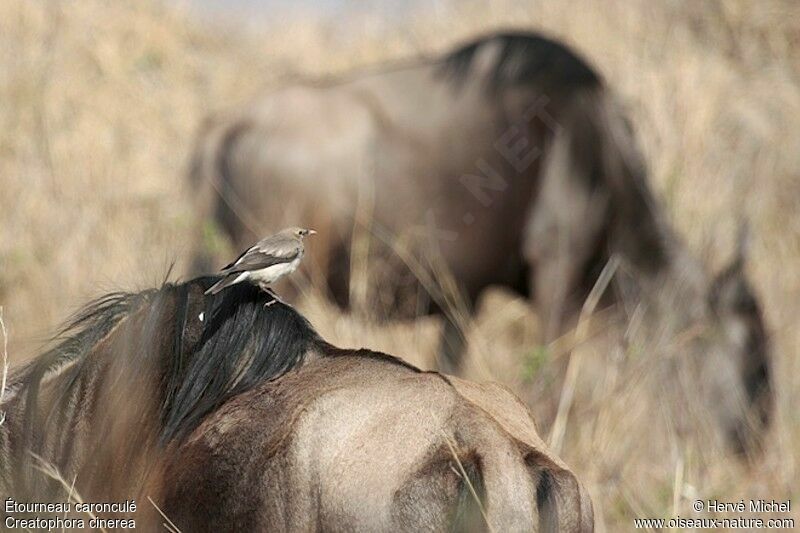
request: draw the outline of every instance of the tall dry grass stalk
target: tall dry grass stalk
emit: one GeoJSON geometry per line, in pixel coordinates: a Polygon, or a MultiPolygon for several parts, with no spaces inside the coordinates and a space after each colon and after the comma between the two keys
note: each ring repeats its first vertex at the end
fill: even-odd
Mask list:
{"type": "MultiPolygon", "coordinates": [[[[550,431],[550,435],[548,443],[555,453],[560,453],[566,429],[567,419],[574,399],[576,383],[581,366],[582,352],[576,349],[571,352],[564,381],[561,390],[556,416],[550,431]]],[[[583,343],[588,339],[588,321],[595,311],[603,295],[606,291],[619,265],[619,260],[618,256],[612,256],[604,267],[581,309],[575,331],[576,342],[583,343]]]]}
{"type": "MultiPolygon", "coordinates": [[[[32,456],[36,462],[34,468],[44,476],[57,482],[66,493],[67,502],[75,504],[85,504],[86,502],[82,497],[75,489],[75,482],[70,483],[66,480],[56,466],[46,460],[40,456],[31,452],[32,456]]],[[[85,512],[90,519],[95,520],[98,518],[90,509],[85,512]]],[[[101,527],[99,530],[106,533],[106,529],[101,527]]]]}
{"type": "MultiPolygon", "coordinates": [[[[0,370],[0,405],[1,407],[5,398],[9,367],[8,346],[8,334],[3,315],[3,307],[0,305],[0,333],[2,336],[2,362],[0,363],[2,366],[2,370],[0,370]]],[[[0,411],[0,426],[2,426],[6,419],[6,415],[4,411],[0,411]]]]}
{"type": "Polygon", "coordinates": [[[181,533],[181,531],[153,500],[149,495],[147,498],[150,503],[156,510],[159,514],[165,521],[161,524],[165,529],[171,533],[181,533]]]}
{"type": "MultiPolygon", "coordinates": [[[[715,269],[725,262],[731,252],[739,219],[748,218],[753,231],[749,271],[764,306],[771,335],[778,395],[776,416],[763,457],[742,463],[704,434],[703,420],[709,418],[692,398],[691,354],[681,352],[679,339],[641,326],[642,309],[631,309],[624,324],[611,324],[600,309],[584,325],[585,330],[546,347],[538,344],[537,319],[528,304],[496,290],[480,301],[478,315],[462,322],[471,348],[466,372],[473,377],[490,376],[511,386],[531,404],[544,423],[558,401],[565,353],[580,350],[580,372],[573,372],[571,400],[558,432],[562,455],[590,489],[600,531],[630,530],[632,516],[688,516],[691,498],[800,498],[800,423],[794,407],[800,403],[800,210],[800,6],[791,0],[747,2],[613,0],[606,2],[443,1],[392,22],[362,12],[332,23],[302,18],[266,25],[258,35],[248,37],[202,24],[183,12],[152,0],[58,2],[7,0],[0,3],[0,247],[0,302],[7,311],[11,358],[17,361],[33,353],[39,339],[87,297],[116,288],[135,288],[159,283],[170,262],[190,257],[191,215],[182,179],[195,130],[205,114],[244,102],[263,88],[277,85],[297,75],[333,75],[409,56],[442,52],[463,38],[501,27],[536,28],[561,39],[586,55],[625,102],[649,164],[652,182],[672,221],[692,251],[715,269]]],[[[334,343],[387,350],[431,368],[440,324],[429,317],[407,323],[383,323],[363,313],[344,315],[322,295],[311,290],[301,305],[316,327],[334,343]]],[[[429,284],[448,297],[445,273],[429,284]]],[[[358,299],[364,300],[364,272],[359,273],[358,299]]]]}

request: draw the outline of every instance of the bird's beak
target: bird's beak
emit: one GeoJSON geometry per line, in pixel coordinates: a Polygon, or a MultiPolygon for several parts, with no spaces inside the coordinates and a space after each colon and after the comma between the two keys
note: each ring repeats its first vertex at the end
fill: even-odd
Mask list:
{"type": "Polygon", "coordinates": [[[308,230],[308,235],[314,235],[318,233],[315,230],[311,229],[308,230]]]}

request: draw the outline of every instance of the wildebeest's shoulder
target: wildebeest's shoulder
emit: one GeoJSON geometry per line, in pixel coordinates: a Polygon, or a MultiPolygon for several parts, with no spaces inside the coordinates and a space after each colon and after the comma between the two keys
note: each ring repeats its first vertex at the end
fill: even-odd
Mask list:
{"type": "Polygon", "coordinates": [[[442,60],[440,72],[451,78],[457,83],[463,82],[473,69],[474,63],[481,54],[487,54],[489,86],[495,90],[509,85],[528,84],[543,88],[559,88],[559,90],[595,87],[601,84],[601,78],[587,62],[566,46],[539,34],[527,32],[507,32],[493,35],[476,40],[451,53],[442,60]]]}
{"type": "MultiPolygon", "coordinates": [[[[295,526],[300,517],[313,514],[302,497],[292,498],[291,509],[274,508],[271,494],[289,490],[302,495],[306,470],[315,476],[330,456],[340,454],[346,436],[358,432],[365,420],[378,418],[387,422],[406,416],[428,416],[431,427],[447,418],[457,397],[451,387],[435,373],[422,372],[398,359],[374,352],[356,351],[311,360],[299,368],[231,399],[209,416],[179,448],[165,471],[165,511],[179,524],[235,524],[237,530],[258,530],[259,513],[267,513],[273,522],[279,515],[295,526]],[[282,479],[289,463],[298,479],[282,479]],[[428,404],[431,415],[422,412],[428,404]]],[[[383,424],[377,434],[385,436],[392,425],[383,424]]],[[[433,430],[423,431],[418,424],[417,429],[432,438],[439,434],[433,430]]],[[[387,452],[385,460],[390,461],[392,454],[387,452]]],[[[373,432],[368,433],[375,439],[380,438],[373,432]]]]}

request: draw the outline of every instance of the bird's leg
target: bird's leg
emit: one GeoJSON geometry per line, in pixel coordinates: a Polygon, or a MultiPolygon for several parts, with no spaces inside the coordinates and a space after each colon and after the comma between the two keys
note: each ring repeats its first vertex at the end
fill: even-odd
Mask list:
{"type": "Polygon", "coordinates": [[[269,287],[264,287],[265,292],[267,292],[274,299],[266,304],[267,307],[272,305],[278,302],[289,307],[293,307],[292,306],[280,298],[276,292],[269,287]]]}

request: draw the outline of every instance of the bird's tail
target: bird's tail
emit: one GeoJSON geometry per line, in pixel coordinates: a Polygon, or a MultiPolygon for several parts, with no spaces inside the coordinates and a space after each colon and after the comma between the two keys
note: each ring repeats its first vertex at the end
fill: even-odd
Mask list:
{"type": "Polygon", "coordinates": [[[190,272],[194,275],[209,273],[216,262],[219,244],[219,236],[224,236],[220,231],[215,214],[218,209],[218,191],[221,181],[218,175],[218,148],[224,138],[226,127],[220,118],[213,117],[205,120],[197,132],[186,180],[187,197],[191,198],[194,230],[192,237],[193,256],[190,272]]]}
{"type": "Polygon", "coordinates": [[[237,274],[225,276],[205,291],[204,295],[213,295],[218,293],[224,289],[237,283],[238,283],[244,279],[241,273],[237,273],[237,274]]]}

